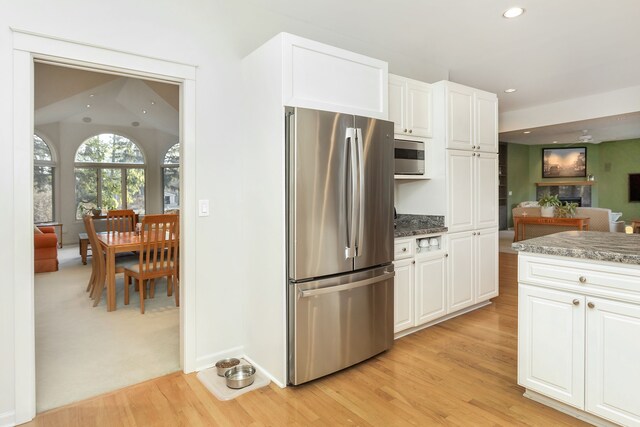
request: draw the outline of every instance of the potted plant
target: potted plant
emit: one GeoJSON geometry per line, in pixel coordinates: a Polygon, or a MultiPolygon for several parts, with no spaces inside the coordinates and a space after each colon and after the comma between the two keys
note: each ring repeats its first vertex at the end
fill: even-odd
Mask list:
{"type": "Polygon", "coordinates": [[[538,204],[540,205],[541,209],[541,217],[553,217],[555,208],[561,205],[558,195],[547,194],[538,200],[538,204]]]}
{"type": "Polygon", "coordinates": [[[578,205],[577,203],[569,202],[565,202],[565,204],[560,206],[556,207],[555,211],[555,215],[558,217],[563,218],[571,218],[575,216],[576,210],[576,209],[578,205]]]}

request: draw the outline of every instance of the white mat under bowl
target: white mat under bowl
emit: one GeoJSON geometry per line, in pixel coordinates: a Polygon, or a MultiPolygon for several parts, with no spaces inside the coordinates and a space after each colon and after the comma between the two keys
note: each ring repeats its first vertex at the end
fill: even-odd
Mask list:
{"type": "MultiPolygon", "coordinates": [[[[218,399],[222,401],[230,400],[250,391],[266,386],[270,383],[269,379],[257,369],[256,370],[254,383],[249,386],[239,389],[234,389],[227,387],[225,377],[217,376],[217,368],[213,367],[208,369],[198,372],[197,377],[204,386],[218,399]]],[[[240,359],[242,364],[251,364],[243,359],[240,359]]]]}

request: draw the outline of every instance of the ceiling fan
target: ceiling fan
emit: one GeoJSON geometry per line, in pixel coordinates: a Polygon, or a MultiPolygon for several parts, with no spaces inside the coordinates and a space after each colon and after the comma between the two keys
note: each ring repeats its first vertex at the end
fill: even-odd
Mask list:
{"type": "Polygon", "coordinates": [[[578,141],[582,143],[587,143],[592,142],[593,138],[591,134],[590,136],[587,129],[586,129],[582,131],[582,135],[578,137],[578,141]]]}

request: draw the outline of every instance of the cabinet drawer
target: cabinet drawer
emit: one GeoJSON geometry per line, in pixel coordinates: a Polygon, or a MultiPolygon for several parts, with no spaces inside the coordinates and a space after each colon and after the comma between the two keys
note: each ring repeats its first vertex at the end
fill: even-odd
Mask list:
{"type": "Polygon", "coordinates": [[[625,298],[640,299],[640,268],[623,264],[612,266],[604,264],[597,264],[593,261],[587,260],[583,261],[561,260],[543,257],[524,255],[520,255],[518,270],[519,282],[545,285],[577,291],[616,297],[623,294],[625,298]]]}
{"type": "Polygon", "coordinates": [[[414,240],[396,241],[394,245],[394,259],[397,260],[408,258],[414,256],[414,240]]]}

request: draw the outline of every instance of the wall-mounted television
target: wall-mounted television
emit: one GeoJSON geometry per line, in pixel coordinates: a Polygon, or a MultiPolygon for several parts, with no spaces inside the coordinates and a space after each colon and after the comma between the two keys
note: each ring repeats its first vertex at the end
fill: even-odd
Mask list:
{"type": "Polygon", "coordinates": [[[640,173],[635,173],[633,174],[629,174],[629,202],[640,202],[640,173]]]}

